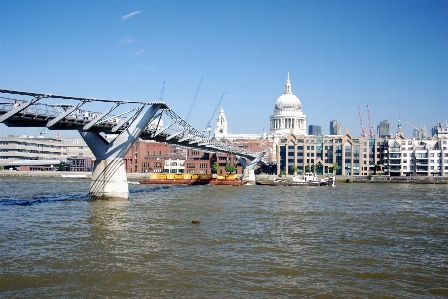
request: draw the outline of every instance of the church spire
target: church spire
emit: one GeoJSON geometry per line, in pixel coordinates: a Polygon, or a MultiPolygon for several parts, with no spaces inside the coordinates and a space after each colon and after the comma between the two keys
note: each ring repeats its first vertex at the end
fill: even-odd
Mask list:
{"type": "Polygon", "coordinates": [[[289,73],[288,71],[288,76],[286,82],[285,88],[285,92],[283,93],[288,94],[292,94],[291,85],[290,80],[289,73]]]}

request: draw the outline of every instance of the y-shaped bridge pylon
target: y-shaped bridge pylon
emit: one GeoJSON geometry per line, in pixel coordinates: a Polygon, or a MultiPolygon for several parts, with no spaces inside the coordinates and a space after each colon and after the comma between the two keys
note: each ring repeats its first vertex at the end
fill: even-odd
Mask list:
{"type": "Polygon", "coordinates": [[[125,155],[138,138],[160,108],[163,104],[154,104],[148,108],[142,113],[124,130],[114,139],[109,142],[103,136],[96,132],[88,132],[80,130],[79,132],[93,153],[96,159],[94,163],[94,169],[92,177],[89,195],[91,199],[126,199],[130,196],[127,182],[126,167],[123,159],[125,155]]]}
{"type": "Polygon", "coordinates": [[[246,162],[241,156],[237,155],[234,155],[243,167],[243,174],[241,178],[243,180],[250,182],[255,182],[255,171],[254,171],[257,164],[261,162],[266,152],[264,151],[260,153],[258,157],[254,159],[249,163],[246,162]]]}

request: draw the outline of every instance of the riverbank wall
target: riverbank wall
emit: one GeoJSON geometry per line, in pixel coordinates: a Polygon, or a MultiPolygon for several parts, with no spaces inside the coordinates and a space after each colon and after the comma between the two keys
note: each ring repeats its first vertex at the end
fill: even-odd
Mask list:
{"type": "MultiPolygon", "coordinates": [[[[428,184],[448,184],[448,177],[440,177],[414,176],[416,177],[408,176],[402,176],[404,177],[396,176],[365,176],[352,176],[336,175],[336,183],[405,183],[428,184]]],[[[272,180],[275,178],[280,178],[280,177],[276,175],[257,175],[256,178],[258,180],[272,180]]],[[[293,175],[283,175],[280,179],[287,180],[292,180],[293,175]]],[[[317,176],[320,178],[323,178],[327,176],[317,176]]]]}
{"type": "MultiPolygon", "coordinates": [[[[88,179],[92,179],[92,172],[79,172],[57,171],[16,171],[2,170],[0,173],[0,177],[5,176],[14,176],[19,177],[23,176],[32,177],[60,177],[71,178],[88,179]]],[[[128,180],[134,181],[149,178],[149,173],[127,173],[128,180]]]]}
{"type": "MultiPolygon", "coordinates": [[[[448,177],[429,177],[425,176],[417,177],[407,176],[403,177],[375,176],[346,176],[338,175],[336,178],[336,182],[341,183],[405,183],[428,184],[448,184],[448,177]]],[[[2,170],[0,172],[0,176],[14,176],[21,177],[19,176],[38,177],[64,177],[68,178],[91,179],[93,173],[89,172],[72,172],[50,171],[16,171],[2,170]]],[[[149,173],[127,173],[127,179],[130,181],[136,181],[150,178],[149,177],[149,173]]],[[[276,175],[257,175],[256,180],[272,180],[275,178],[280,178],[276,175]]],[[[284,180],[292,180],[292,174],[280,177],[284,180]]],[[[324,176],[318,176],[323,178],[324,176]]]]}

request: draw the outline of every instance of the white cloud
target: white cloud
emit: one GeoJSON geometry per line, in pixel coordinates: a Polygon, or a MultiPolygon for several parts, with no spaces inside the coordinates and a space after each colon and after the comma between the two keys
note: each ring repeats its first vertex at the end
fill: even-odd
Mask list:
{"type": "Polygon", "coordinates": [[[133,54],[137,56],[139,56],[145,53],[146,52],[142,49],[138,49],[140,50],[134,50],[133,54]]]}
{"type": "Polygon", "coordinates": [[[140,11],[135,11],[120,18],[120,21],[123,22],[132,17],[142,12],[140,11]]]}
{"type": "Polygon", "coordinates": [[[119,45],[123,45],[133,43],[134,41],[134,39],[130,37],[127,37],[123,39],[118,42],[119,45]]]}

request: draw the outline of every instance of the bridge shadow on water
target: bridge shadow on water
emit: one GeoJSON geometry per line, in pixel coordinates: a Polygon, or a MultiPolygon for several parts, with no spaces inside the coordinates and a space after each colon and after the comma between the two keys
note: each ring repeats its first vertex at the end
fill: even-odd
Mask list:
{"type": "MultiPolygon", "coordinates": [[[[32,197],[28,199],[6,198],[0,198],[0,206],[31,206],[41,204],[51,203],[63,201],[80,200],[91,201],[89,194],[83,193],[72,193],[68,194],[56,193],[46,193],[38,195],[32,197]]],[[[148,188],[144,188],[130,189],[129,192],[130,194],[134,194],[150,192],[169,191],[181,188],[192,187],[190,186],[177,185],[175,186],[156,186],[148,188]]]]}

